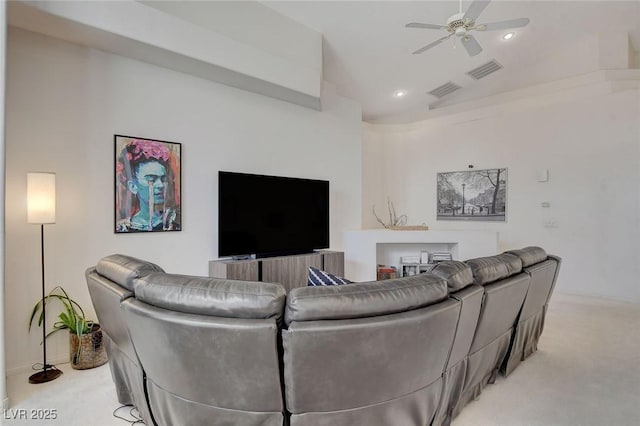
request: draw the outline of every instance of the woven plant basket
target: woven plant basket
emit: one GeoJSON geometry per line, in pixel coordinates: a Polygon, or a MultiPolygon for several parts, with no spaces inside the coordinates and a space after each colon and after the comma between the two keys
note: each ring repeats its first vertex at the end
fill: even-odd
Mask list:
{"type": "Polygon", "coordinates": [[[80,338],[75,334],[70,332],[70,360],[72,368],[79,370],[89,369],[103,365],[108,361],[107,356],[102,337],[102,331],[99,324],[93,324],[91,333],[83,334],[80,338]]]}

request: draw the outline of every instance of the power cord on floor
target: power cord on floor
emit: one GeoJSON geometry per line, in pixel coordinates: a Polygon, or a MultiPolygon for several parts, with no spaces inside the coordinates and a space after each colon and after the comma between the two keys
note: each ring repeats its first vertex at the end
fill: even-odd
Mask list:
{"type": "MultiPolygon", "coordinates": [[[[35,371],[44,371],[44,368],[45,364],[41,363],[34,363],[32,366],[32,370],[35,371]]],[[[64,373],[55,366],[56,365],[50,364],[46,364],[47,371],[56,371],[60,373],[60,375],[64,373]]]]}
{"type": "MultiPolygon", "coordinates": [[[[41,363],[34,363],[32,366],[32,370],[37,371],[44,370],[44,366],[45,364],[41,363]]],[[[51,364],[46,364],[47,370],[54,370],[59,371],[55,365],[51,364]]]]}
{"type": "Polygon", "coordinates": [[[117,408],[113,411],[113,417],[124,421],[128,423],[133,426],[134,425],[145,425],[142,419],[139,415],[137,408],[131,405],[124,405],[117,408]],[[126,409],[124,408],[129,408],[129,416],[133,418],[134,420],[127,419],[118,413],[119,410],[126,409]]]}

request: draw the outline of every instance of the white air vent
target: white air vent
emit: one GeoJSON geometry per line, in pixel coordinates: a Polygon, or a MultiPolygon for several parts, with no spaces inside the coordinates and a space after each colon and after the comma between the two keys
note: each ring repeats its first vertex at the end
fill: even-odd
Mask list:
{"type": "Polygon", "coordinates": [[[475,79],[478,80],[485,77],[490,74],[498,70],[504,68],[494,59],[466,73],[475,79]]]}
{"type": "Polygon", "coordinates": [[[428,93],[438,98],[441,98],[461,88],[462,87],[458,85],[450,81],[450,82],[440,86],[429,92],[428,93]]]}

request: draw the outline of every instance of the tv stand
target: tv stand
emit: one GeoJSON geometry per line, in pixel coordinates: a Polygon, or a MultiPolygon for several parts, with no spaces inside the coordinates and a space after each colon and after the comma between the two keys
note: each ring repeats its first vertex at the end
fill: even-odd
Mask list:
{"type": "Polygon", "coordinates": [[[229,259],[209,260],[209,277],[237,280],[273,282],[282,284],[288,292],[292,288],[307,286],[308,267],[313,267],[324,270],[335,275],[344,276],[344,252],[323,250],[304,254],[240,260],[229,259]]]}
{"type": "Polygon", "coordinates": [[[239,261],[255,259],[255,257],[254,255],[246,254],[248,255],[243,255],[233,256],[232,259],[234,261],[239,261]]]}

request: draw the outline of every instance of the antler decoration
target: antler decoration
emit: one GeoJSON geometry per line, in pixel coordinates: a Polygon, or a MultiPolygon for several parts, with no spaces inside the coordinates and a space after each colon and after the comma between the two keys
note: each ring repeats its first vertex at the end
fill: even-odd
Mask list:
{"type": "Polygon", "coordinates": [[[395,208],[388,196],[388,200],[389,222],[388,224],[382,221],[375,211],[375,204],[372,208],[373,213],[379,223],[386,229],[388,229],[393,226],[402,226],[406,225],[407,220],[407,216],[403,214],[404,215],[397,216],[396,213],[395,208]]]}

